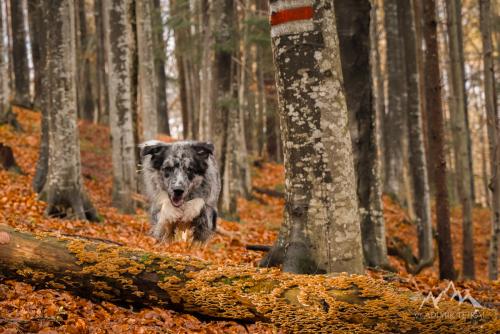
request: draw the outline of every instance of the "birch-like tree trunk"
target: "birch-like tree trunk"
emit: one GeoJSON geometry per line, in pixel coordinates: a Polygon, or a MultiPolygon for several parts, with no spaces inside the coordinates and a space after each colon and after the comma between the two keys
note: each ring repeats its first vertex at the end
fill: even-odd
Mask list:
{"type": "Polygon", "coordinates": [[[449,97],[453,100],[450,106],[450,112],[452,127],[452,133],[458,194],[462,208],[463,251],[462,266],[463,274],[464,278],[471,279],[475,278],[474,261],[474,253],[472,215],[473,202],[472,189],[472,171],[469,159],[471,154],[469,150],[470,133],[467,120],[467,107],[465,93],[465,80],[463,58],[463,46],[459,37],[461,34],[461,0],[446,0],[446,5],[448,24],[448,41],[450,60],[451,78],[450,78],[453,94],[449,97]]]}
{"type": "Polygon", "coordinates": [[[48,63],[48,74],[49,95],[47,104],[49,153],[47,178],[41,195],[48,203],[46,213],[50,216],[55,216],[82,219],[97,220],[97,214],[84,190],[81,175],[80,148],[78,136],[77,117],[76,70],[75,19],[74,2],[70,0],[46,0],[45,5],[47,18],[47,28],[48,36],[47,41],[48,63]]]}
{"type": "Polygon", "coordinates": [[[43,48],[44,46],[42,41],[44,37],[45,31],[43,28],[42,2],[41,0],[36,0],[32,1],[28,1],[28,18],[31,52],[33,64],[34,82],[33,110],[41,110],[41,105],[40,101],[43,97],[43,90],[42,81],[43,77],[41,68],[43,60],[43,48]]]}
{"type": "Polygon", "coordinates": [[[138,99],[138,113],[142,130],[140,134],[140,141],[150,140],[156,137],[158,125],[157,122],[157,115],[155,61],[153,38],[152,22],[153,0],[144,0],[140,1],[135,1],[137,38],[138,68],[138,85],[137,89],[138,99]]]}
{"type": "Polygon", "coordinates": [[[155,59],[155,69],[156,91],[157,112],[158,128],[158,132],[170,135],[170,130],[167,97],[167,79],[165,70],[166,54],[165,44],[163,36],[164,32],[162,14],[162,8],[160,0],[153,0],[152,24],[153,28],[154,53],[155,59]]]}
{"type": "Polygon", "coordinates": [[[264,260],[274,262],[273,256],[280,252],[284,271],[299,273],[341,272],[363,273],[363,256],[351,138],[348,123],[348,113],[343,90],[342,72],[334,9],[331,1],[317,0],[298,5],[293,2],[279,0],[270,3],[272,44],[274,60],[277,71],[277,82],[285,161],[286,197],[285,219],[281,233],[274,248],[264,260]],[[289,15],[292,11],[298,15],[289,15]]]}
{"type": "Polygon", "coordinates": [[[401,44],[401,37],[399,32],[398,15],[398,0],[384,0],[384,7],[385,26],[386,36],[386,62],[388,86],[388,103],[386,113],[384,119],[384,128],[383,132],[384,144],[384,166],[385,172],[384,191],[402,202],[404,197],[403,180],[403,137],[404,103],[403,99],[405,82],[403,54],[401,44]]]}
{"type": "Polygon", "coordinates": [[[15,78],[14,79],[14,103],[24,106],[30,106],[31,102],[30,93],[30,84],[28,59],[27,38],[27,28],[25,24],[26,2],[25,0],[10,0],[12,39],[12,59],[15,78]]]}
{"type": "Polygon", "coordinates": [[[106,59],[108,66],[108,85],[110,122],[112,146],[113,176],[113,190],[112,197],[113,205],[124,212],[132,212],[136,209],[132,195],[137,190],[136,171],[136,144],[134,135],[133,116],[135,112],[135,95],[133,91],[134,55],[135,49],[134,32],[131,17],[134,6],[134,0],[111,0],[105,2],[104,18],[106,59]]]}
{"type": "Polygon", "coordinates": [[[423,135],[423,124],[421,114],[421,107],[419,89],[419,82],[425,79],[419,76],[418,70],[417,53],[417,45],[415,23],[411,1],[400,1],[402,20],[406,23],[402,32],[406,65],[407,110],[407,121],[409,140],[409,163],[411,179],[414,192],[414,199],[413,203],[416,216],[418,240],[419,260],[421,266],[431,265],[434,258],[433,253],[433,246],[431,212],[430,195],[427,171],[427,163],[426,159],[423,135]]]}
{"type": "Polygon", "coordinates": [[[439,270],[441,279],[455,279],[455,274],[450,229],[450,222],[449,201],[447,185],[447,177],[446,158],[444,146],[444,119],[442,107],[438,44],[437,35],[437,25],[435,0],[424,0],[423,10],[424,22],[424,37],[426,45],[425,54],[426,76],[425,89],[426,87],[426,103],[429,120],[429,145],[431,152],[431,156],[436,159],[433,164],[433,170],[436,193],[436,209],[438,240],[439,270]]]}
{"type": "Polygon", "coordinates": [[[202,44],[200,74],[200,79],[199,120],[199,127],[198,132],[199,136],[199,140],[210,140],[211,134],[211,111],[214,106],[212,96],[213,98],[212,76],[213,66],[212,62],[214,46],[213,25],[213,1],[205,0],[201,1],[202,9],[202,23],[201,32],[202,36],[201,38],[202,44]]]}
{"type": "Polygon", "coordinates": [[[353,149],[354,163],[357,179],[357,192],[361,221],[361,227],[365,264],[372,267],[388,267],[387,249],[385,234],[385,225],[382,208],[380,181],[380,168],[378,158],[376,134],[376,122],[370,66],[370,28],[371,20],[370,1],[366,0],[346,1],[335,0],[335,8],[345,92],[349,114],[349,123],[353,149]]]}
{"type": "Polygon", "coordinates": [[[483,45],[483,60],[484,82],[485,104],[487,116],[490,152],[491,170],[492,178],[490,182],[491,195],[492,223],[491,236],[489,248],[488,271],[488,275],[491,280],[496,280],[498,277],[498,259],[500,236],[500,118],[498,114],[496,102],[496,92],[494,72],[492,39],[491,34],[492,30],[491,23],[491,2],[488,0],[479,0],[480,18],[480,26],[483,45]]]}
{"type": "Polygon", "coordinates": [[[10,92],[9,81],[10,83],[9,70],[8,59],[7,54],[8,50],[8,46],[4,37],[6,35],[4,29],[4,5],[2,0],[0,0],[0,124],[9,123],[9,118],[12,117],[10,103],[10,92]]]}

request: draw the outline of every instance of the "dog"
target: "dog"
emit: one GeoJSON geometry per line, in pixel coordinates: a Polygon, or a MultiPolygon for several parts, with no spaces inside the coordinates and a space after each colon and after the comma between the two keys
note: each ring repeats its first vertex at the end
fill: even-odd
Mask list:
{"type": "Polygon", "coordinates": [[[193,241],[202,243],[208,240],[216,229],[217,215],[217,204],[221,188],[219,172],[214,154],[214,145],[208,142],[192,141],[183,141],[168,143],[155,140],[145,141],[140,146],[140,152],[144,189],[150,205],[151,235],[159,241],[172,241],[177,231],[191,231],[193,241]]]}

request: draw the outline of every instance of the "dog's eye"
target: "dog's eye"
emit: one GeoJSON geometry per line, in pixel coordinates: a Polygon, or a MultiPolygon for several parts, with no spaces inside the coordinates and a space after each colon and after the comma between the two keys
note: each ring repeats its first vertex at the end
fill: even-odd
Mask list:
{"type": "Polygon", "coordinates": [[[169,177],[171,174],[172,170],[173,169],[169,167],[165,167],[163,170],[163,173],[165,177],[169,177]]]}
{"type": "Polygon", "coordinates": [[[189,167],[186,172],[189,180],[192,180],[194,178],[195,174],[195,172],[193,168],[189,167]]]}

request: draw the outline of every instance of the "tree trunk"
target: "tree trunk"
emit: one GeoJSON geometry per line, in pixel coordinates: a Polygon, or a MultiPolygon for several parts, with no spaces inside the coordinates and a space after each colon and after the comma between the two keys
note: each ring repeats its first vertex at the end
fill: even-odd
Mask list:
{"type": "Polygon", "coordinates": [[[436,193],[436,207],[438,242],[439,265],[440,279],[455,279],[455,274],[450,229],[450,219],[449,204],[447,184],[447,176],[446,159],[444,145],[444,123],[441,96],[441,86],[439,66],[439,57],[437,35],[437,26],[435,0],[424,0],[424,35],[426,46],[425,54],[426,76],[426,103],[429,120],[429,143],[431,154],[436,160],[433,165],[433,170],[436,193]]]}
{"type": "Polygon", "coordinates": [[[15,116],[12,112],[9,99],[10,99],[10,90],[9,65],[7,59],[5,56],[8,50],[8,46],[5,42],[4,21],[3,23],[4,13],[4,8],[3,3],[4,2],[0,1],[0,124],[12,124],[13,121],[15,121],[15,116]]]}
{"type": "Polygon", "coordinates": [[[419,78],[419,88],[418,86],[420,108],[422,121],[422,128],[424,147],[426,157],[428,182],[431,196],[433,192],[433,160],[430,151],[429,146],[427,106],[426,107],[425,84],[425,78],[426,74],[425,69],[423,43],[424,45],[423,32],[423,10],[421,1],[412,0],[413,8],[415,29],[417,70],[419,78]]]}
{"type": "Polygon", "coordinates": [[[11,19],[12,39],[12,57],[14,73],[15,77],[14,82],[14,103],[23,106],[27,107],[31,106],[30,91],[29,64],[28,65],[27,31],[25,23],[25,14],[26,0],[10,0],[11,19]]]}
{"type": "Polygon", "coordinates": [[[97,220],[97,214],[83,188],[81,176],[80,148],[78,137],[77,114],[76,77],[75,14],[73,2],[62,0],[56,1],[46,0],[47,23],[48,77],[49,96],[47,105],[48,113],[48,140],[49,144],[48,157],[48,171],[46,181],[41,195],[47,202],[46,214],[53,216],[81,219],[97,220]]]}
{"type": "Polygon", "coordinates": [[[152,18],[154,46],[156,91],[157,112],[158,126],[158,132],[163,133],[170,136],[170,130],[167,97],[167,79],[165,71],[166,53],[163,36],[164,28],[163,30],[162,9],[160,0],[153,0],[153,14],[152,18]]]}
{"type": "Polygon", "coordinates": [[[41,135],[39,151],[39,155],[33,180],[33,188],[36,193],[40,193],[43,189],[46,182],[48,170],[49,148],[49,96],[50,92],[49,85],[49,79],[48,36],[48,16],[45,1],[29,1],[29,11],[32,45],[33,61],[35,76],[35,86],[34,109],[40,111],[42,116],[41,123],[41,135]]]}
{"type": "Polygon", "coordinates": [[[78,65],[77,74],[78,88],[77,92],[78,98],[78,114],[80,118],[89,121],[93,121],[95,104],[92,90],[91,71],[90,50],[91,52],[90,44],[91,42],[87,25],[85,2],[85,0],[75,0],[76,12],[76,42],[78,65]]]}
{"type": "Polygon", "coordinates": [[[352,139],[354,162],[357,179],[357,192],[360,214],[364,256],[366,264],[371,267],[388,267],[387,249],[385,234],[385,224],[382,209],[379,169],[380,168],[377,153],[375,108],[373,104],[372,84],[370,68],[370,2],[366,0],[348,1],[335,0],[335,8],[339,39],[340,52],[349,118],[350,131],[352,139]]]}
{"type": "Polygon", "coordinates": [[[450,84],[454,93],[451,97],[453,103],[450,107],[450,112],[452,125],[453,145],[455,156],[455,164],[458,192],[462,208],[463,252],[462,266],[464,278],[471,279],[475,278],[472,214],[473,201],[472,194],[472,171],[469,159],[470,155],[469,149],[470,133],[467,122],[467,108],[465,94],[465,85],[464,66],[462,62],[463,56],[463,48],[459,35],[461,35],[461,1],[457,0],[446,0],[446,7],[448,19],[448,28],[449,52],[451,64],[451,73],[450,84]]]}
{"type": "Polygon", "coordinates": [[[431,212],[430,195],[427,171],[427,164],[423,136],[423,125],[420,106],[419,82],[425,78],[419,76],[417,64],[417,59],[418,55],[413,10],[410,1],[405,0],[399,3],[402,9],[402,19],[405,23],[403,33],[406,68],[407,108],[407,122],[409,138],[409,164],[411,175],[411,179],[414,192],[414,199],[413,203],[417,222],[417,228],[419,256],[419,260],[422,265],[427,264],[431,264],[434,258],[433,253],[433,245],[431,212]]]}
{"type": "Polygon", "coordinates": [[[183,128],[183,139],[193,138],[192,133],[193,122],[192,118],[193,110],[191,98],[189,92],[192,88],[189,84],[190,81],[187,69],[188,50],[187,45],[190,39],[188,28],[186,28],[185,20],[188,20],[189,14],[189,4],[187,0],[169,0],[171,25],[173,30],[175,43],[175,51],[176,63],[178,74],[178,79],[179,93],[181,108],[181,112],[183,128]]]}
{"type": "Polygon", "coordinates": [[[125,212],[135,212],[133,193],[137,190],[136,169],[136,143],[134,135],[133,115],[135,111],[135,96],[133,92],[134,72],[133,68],[134,62],[135,42],[133,38],[133,27],[130,13],[134,10],[134,2],[130,0],[113,0],[106,2],[104,14],[104,25],[106,33],[105,48],[107,52],[109,107],[112,148],[113,172],[113,188],[112,201],[114,206],[125,212]]]}
{"type": "Polygon", "coordinates": [[[42,84],[43,76],[42,71],[43,63],[43,46],[42,41],[44,38],[45,31],[43,28],[43,20],[44,20],[42,8],[42,2],[39,0],[37,1],[28,1],[28,15],[29,29],[31,52],[33,64],[34,80],[34,86],[33,109],[37,110],[41,110],[41,100],[43,97],[43,88],[42,84]]]}
{"type": "Polygon", "coordinates": [[[384,128],[383,132],[384,140],[384,164],[385,170],[384,191],[394,197],[401,203],[403,202],[404,194],[402,181],[403,171],[403,128],[404,86],[405,82],[404,71],[403,54],[401,44],[401,39],[398,27],[398,0],[386,0],[384,3],[385,19],[386,41],[386,65],[388,76],[388,104],[386,113],[384,119],[384,128]]]}
{"type": "Polygon", "coordinates": [[[212,85],[213,67],[212,59],[213,57],[214,44],[213,27],[213,12],[214,10],[208,0],[200,1],[202,6],[201,13],[202,26],[201,28],[201,39],[202,44],[200,74],[200,79],[199,122],[198,126],[199,140],[210,141],[211,133],[211,111],[214,107],[212,98],[214,93],[212,85]]]}
{"type": "Polygon", "coordinates": [[[490,183],[492,207],[492,223],[491,238],[489,248],[488,275],[491,280],[496,280],[498,277],[498,253],[500,238],[500,120],[497,109],[496,100],[496,92],[492,54],[493,54],[491,31],[491,2],[488,0],[479,0],[480,18],[480,24],[483,46],[484,94],[485,92],[485,105],[487,114],[489,143],[490,149],[491,172],[492,176],[490,183]]]}
{"type": "Polygon", "coordinates": [[[239,77],[238,90],[238,108],[239,118],[237,126],[238,131],[237,134],[238,142],[237,154],[239,181],[239,193],[246,198],[250,198],[252,185],[251,178],[251,174],[246,133],[250,131],[247,125],[247,116],[250,112],[248,99],[250,94],[248,87],[249,76],[250,70],[249,66],[250,42],[250,32],[247,22],[250,18],[250,0],[243,0],[240,21],[239,31],[241,36],[239,42],[240,45],[239,50],[238,79],[239,77]]]}
{"type": "Polygon", "coordinates": [[[136,9],[137,50],[138,56],[138,85],[137,89],[138,97],[138,113],[142,130],[140,133],[140,141],[155,139],[158,127],[157,120],[157,115],[155,62],[152,23],[153,0],[144,0],[142,1],[135,1],[136,9]]]}
{"type": "Polygon", "coordinates": [[[235,213],[236,209],[235,204],[235,198],[231,199],[229,195],[230,189],[230,177],[235,174],[230,172],[235,162],[232,156],[231,144],[235,150],[237,145],[233,142],[229,142],[229,136],[234,137],[234,130],[231,135],[230,120],[230,114],[233,121],[239,118],[235,113],[238,113],[237,107],[234,102],[236,97],[234,93],[233,81],[235,77],[234,64],[232,60],[236,47],[233,35],[235,31],[234,16],[234,0],[218,0],[214,2],[216,12],[215,17],[219,20],[214,23],[216,49],[215,53],[214,80],[216,92],[215,95],[215,105],[212,116],[212,127],[211,131],[212,137],[218,157],[218,165],[220,169],[222,177],[222,187],[219,205],[222,213],[229,211],[229,213],[235,213]]]}
{"type": "Polygon", "coordinates": [[[467,317],[442,317],[438,323],[434,317],[418,316],[437,312],[430,305],[418,310],[423,297],[381,280],[377,280],[364,276],[341,276],[337,277],[294,275],[272,270],[233,266],[217,266],[191,258],[153,253],[122,247],[70,238],[60,239],[48,236],[39,236],[17,231],[0,224],[0,232],[3,238],[0,244],[0,276],[9,279],[16,279],[42,289],[50,288],[63,290],[99,302],[103,300],[124,306],[145,307],[158,306],[189,313],[208,319],[229,320],[245,323],[263,322],[273,324],[277,330],[290,333],[398,332],[437,332],[445,328],[453,332],[493,332],[499,325],[493,310],[485,309],[475,309],[466,303],[460,304],[452,300],[440,300],[439,312],[481,315],[474,321],[467,317]]]}
{"type": "Polygon", "coordinates": [[[97,117],[97,123],[109,125],[109,106],[108,81],[106,61],[106,55],[108,51],[106,50],[105,37],[106,32],[104,26],[104,13],[105,9],[104,5],[105,1],[94,1],[95,25],[95,31],[96,41],[95,45],[96,65],[97,78],[96,79],[97,102],[98,106],[97,117]]]}
{"type": "Polygon", "coordinates": [[[283,1],[271,2],[271,31],[274,62],[277,69],[277,84],[285,155],[286,203],[284,224],[274,248],[263,261],[273,263],[275,255],[282,257],[283,269],[288,272],[303,273],[342,272],[359,273],[363,271],[363,255],[352,151],[352,144],[348,124],[348,113],[343,91],[343,84],[334,8],[327,2],[320,0],[310,6],[297,9],[283,1]],[[302,12],[303,20],[299,21],[287,11],[302,12]]]}

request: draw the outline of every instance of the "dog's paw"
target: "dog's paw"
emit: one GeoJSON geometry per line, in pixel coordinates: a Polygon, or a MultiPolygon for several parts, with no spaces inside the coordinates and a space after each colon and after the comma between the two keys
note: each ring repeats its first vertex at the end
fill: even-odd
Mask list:
{"type": "Polygon", "coordinates": [[[217,214],[213,208],[206,206],[200,215],[194,219],[192,224],[193,234],[193,241],[202,243],[207,241],[213,234],[216,228],[216,224],[217,214]]]}

